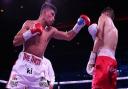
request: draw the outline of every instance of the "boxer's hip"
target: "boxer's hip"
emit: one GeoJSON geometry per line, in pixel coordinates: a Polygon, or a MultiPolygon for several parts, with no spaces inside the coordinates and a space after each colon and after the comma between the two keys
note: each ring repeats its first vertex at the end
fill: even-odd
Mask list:
{"type": "Polygon", "coordinates": [[[34,78],[38,78],[44,76],[44,72],[43,72],[45,68],[43,67],[42,62],[42,58],[40,58],[36,56],[29,53],[23,52],[22,51],[19,55],[19,56],[15,64],[16,65],[14,65],[12,70],[16,72],[20,75],[22,75],[26,77],[30,80],[32,81],[33,80],[34,82],[34,78]]]}
{"type": "Polygon", "coordinates": [[[116,60],[115,55],[115,51],[107,48],[101,48],[99,51],[98,56],[106,56],[111,58],[115,60],[116,60]]]}

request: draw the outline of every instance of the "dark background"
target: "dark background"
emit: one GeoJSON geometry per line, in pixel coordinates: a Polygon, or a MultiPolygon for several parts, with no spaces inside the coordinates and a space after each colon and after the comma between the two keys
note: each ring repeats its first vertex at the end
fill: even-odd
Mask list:
{"type": "MultiPolygon", "coordinates": [[[[58,28],[59,30],[66,31],[70,30],[75,24],[78,18],[81,14],[85,14],[89,16],[91,20],[92,23],[97,21],[101,11],[107,6],[108,6],[112,7],[115,11],[115,18],[114,22],[116,27],[117,27],[119,34],[119,39],[116,52],[116,56],[118,64],[119,76],[128,76],[128,27],[127,29],[128,23],[128,9],[127,11],[128,6],[126,0],[53,0],[52,3],[57,7],[58,11],[56,16],[56,20],[54,26],[58,28]]],[[[16,60],[19,53],[22,49],[22,46],[18,47],[15,48],[12,43],[12,41],[15,35],[20,29],[25,20],[32,19],[37,19],[39,15],[41,5],[44,3],[44,0],[0,0],[0,79],[7,80],[10,74],[11,69],[13,65],[16,60]]],[[[85,26],[73,40],[69,42],[52,39],[49,44],[46,51],[45,56],[51,60],[56,76],[56,81],[73,80],[87,79],[91,79],[91,76],[87,75],[86,71],[85,70],[86,66],[93,44],[93,42],[91,36],[89,35],[87,30],[87,26],[85,26]]],[[[69,89],[71,88],[66,88],[69,89]]]]}

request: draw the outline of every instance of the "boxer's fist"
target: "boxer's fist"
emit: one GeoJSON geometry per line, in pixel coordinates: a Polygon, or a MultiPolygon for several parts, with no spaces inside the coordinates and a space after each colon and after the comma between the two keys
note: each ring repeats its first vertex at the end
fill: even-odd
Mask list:
{"type": "Polygon", "coordinates": [[[73,30],[76,34],[77,33],[82,29],[82,26],[83,28],[86,24],[87,26],[90,25],[90,21],[89,17],[85,15],[81,15],[78,19],[77,22],[73,28],[73,30]]]}
{"type": "Polygon", "coordinates": [[[40,23],[36,23],[36,25],[35,23],[33,29],[31,29],[31,33],[33,34],[37,34],[41,35],[43,30],[42,25],[40,23]]]}
{"type": "Polygon", "coordinates": [[[43,28],[41,24],[39,23],[35,23],[37,24],[34,24],[33,28],[28,30],[27,31],[23,33],[23,37],[25,41],[26,41],[32,37],[37,35],[41,35],[43,31],[43,28]]]}
{"type": "Polygon", "coordinates": [[[88,26],[90,25],[90,21],[89,17],[85,15],[81,15],[80,18],[82,18],[84,20],[84,24],[88,26]]]}
{"type": "Polygon", "coordinates": [[[91,36],[92,36],[93,40],[95,40],[97,32],[97,25],[98,24],[94,23],[92,24],[88,27],[88,31],[91,36]]]}

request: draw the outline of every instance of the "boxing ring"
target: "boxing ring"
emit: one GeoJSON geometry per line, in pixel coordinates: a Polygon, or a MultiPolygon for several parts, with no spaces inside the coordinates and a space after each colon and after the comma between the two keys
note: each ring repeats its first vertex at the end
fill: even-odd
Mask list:
{"type": "MultiPolygon", "coordinates": [[[[78,80],[76,81],[67,81],[55,82],[55,87],[56,85],[55,89],[63,89],[63,88],[60,87],[66,85],[80,84],[87,84],[92,82],[92,80],[78,80]]],[[[127,86],[128,84],[128,76],[124,76],[126,77],[119,77],[117,78],[117,82],[120,81],[126,81],[127,82],[127,86]]],[[[4,80],[0,80],[0,86],[2,84],[6,84],[8,82],[4,80]]],[[[118,89],[128,89],[128,86],[126,87],[121,86],[121,87],[116,88],[118,89]]],[[[69,88],[64,88],[64,89],[68,89],[69,88]]],[[[0,87],[0,89],[1,89],[1,88],[0,87]]],[[[3,89],[3,88],[2,87],[2,89],[3,89]]],[[[73,89],[74,89],[74,88],[73,87],[73,89]]],[[[75,87],[75,89],[76,89],[76,88],[75,87]]],[[[78,87],[78,89],[79,89],[79,88],[78,87]]]]}

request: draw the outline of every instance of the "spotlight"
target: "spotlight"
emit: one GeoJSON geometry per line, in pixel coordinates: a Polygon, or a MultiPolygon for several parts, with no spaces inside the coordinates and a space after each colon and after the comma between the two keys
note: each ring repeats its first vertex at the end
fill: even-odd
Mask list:
{"type": "Polygon", "coordinates": [[[77,45],[80,45],[80,42],[76,42],[77,45]]]}
{"type": "Polygon", "coordinates": [[[22,9],[25,7],[22,5],[19,7],[22,9]]]}
{"type": "Polygon", "coordinates": [[[0,12],[3,13],[5,11],[2,9],[0,9],[0,12]]]}
{"type": "Polygon", "coordinates": [[[55,48],[55,45],[52,45],[52,48],[55,48]]]}

